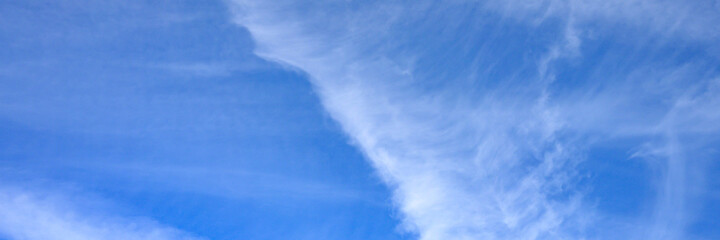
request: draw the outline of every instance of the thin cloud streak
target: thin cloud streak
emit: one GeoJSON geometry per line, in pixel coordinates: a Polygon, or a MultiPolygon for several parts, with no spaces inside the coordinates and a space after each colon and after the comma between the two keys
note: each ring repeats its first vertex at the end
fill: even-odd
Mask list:
{"type": "Polygon", "coordinates": [[[382,199],[373,196],[373,192],[355,189],[350,186],[326,183],[318,180],[312,180],[275,173],[266,173],[256,170],[225,166],[195,165],[186,165],[178,164],[170,166],[147,164],[89,164],[85,163],[54,167],[59,168],[93,172],[120,179],[132,179],[127,185],[136,190],[154,192],[171,192],[194,193],[225,198],[234,200],[253,199],[259,199],[265,201],[276,199],[289,200],[287,199],[314,201],[333,202],[363,202],[381,206],[386,204],[382,199]]]}

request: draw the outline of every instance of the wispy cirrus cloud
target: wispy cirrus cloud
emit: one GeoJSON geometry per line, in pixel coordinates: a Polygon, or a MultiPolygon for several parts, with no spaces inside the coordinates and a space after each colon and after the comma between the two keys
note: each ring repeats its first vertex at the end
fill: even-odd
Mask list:
{"type": "Polygon", "coordinates": [[[675,206],[691,200],[685,196],[687,187],[697,182],[685,176],[699,170],[699,165],[691,165],[682,153],[693,147],[678,140],[678,133],[717,135],[716,114],[716,58],[696,54],[695,61],[686,64],[660,60],[687,49],[709,49],[707,43],[717,42],[717,16],[699,4],[685,4],[673,1],[645,2],[640,1],[597,3],[585,1],[500,1],[380,2],[324,1],[308,2],[287,0],[272,2],[239,0],[232,3],[237,22],[248,29],[257,43],[256,54],[307,72],[328,112],[335,118],[394,190],[397,204],[409,229],[418,232],[422,239],[575,239],[616,236],[613,230],[591,229],[590,225],[605,225],[603,214],[585,200],[589,186],[582,185],[578,165],[589,157],[587,151],[596,142],[629,137],[645,139],[624,147],[635,149],[644,143],[658,141],[664,143],[650,148],[662,154],[659,174],[650,178],[658,184],[658,194],[653,212],[630,225],[640,226],[621,237],[680,239],[685,235],[684,226],[692,222],[689,209],[675,206]],[[683,49],[667,50],[669,41],[680,41],[687,45],[683,49]],[[615,31],[633,31],[641,37],[628,39],[615,31]],[[631,52],[625,51],[622,44],[644,48],[631,52]],[[659,38],[666,42],[648,42],[648,38],[659,38]]]}

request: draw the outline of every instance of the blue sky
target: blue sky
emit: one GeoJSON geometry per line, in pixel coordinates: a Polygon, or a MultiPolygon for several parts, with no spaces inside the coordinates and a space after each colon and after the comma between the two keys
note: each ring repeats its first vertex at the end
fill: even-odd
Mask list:
{"type": "Polygon", "coordinates": [[[425,239],[720,239],[720,151],[720,1],[569,0],[489,1],[459,0],[428,1],[252,0],[200,1],[6,1],[0,0],[0,227],[0,239],[425,239]]]}

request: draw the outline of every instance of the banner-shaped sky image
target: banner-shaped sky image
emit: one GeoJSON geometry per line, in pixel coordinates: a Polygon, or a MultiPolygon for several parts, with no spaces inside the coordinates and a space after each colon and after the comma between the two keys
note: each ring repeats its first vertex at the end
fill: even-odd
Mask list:
{"type": "Polygon", "coordinates": [[[650,240],[720,239],[720,1],[714,0],[361,0],[0,0],[0,240],[198,240],[202,239],[363,240],[600,240],[609,239],[650,240]]]}

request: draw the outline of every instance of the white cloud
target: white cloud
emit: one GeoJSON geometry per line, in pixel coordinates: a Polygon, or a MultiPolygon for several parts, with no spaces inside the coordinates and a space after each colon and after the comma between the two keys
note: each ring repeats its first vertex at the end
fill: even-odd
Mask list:
{"type": "MultiPolygon", "coordinates": [[[[623,72],[621,78],[608,80],[608,91],[582,90],[565,99],[553,99],[547,88],[554,78],[552,67],[559,59],[581,56],[581,39],[586,33],[577,29],[591,21],[621,25],[626,21],[639,28],[648,27],[667,36],[679,33],[704,41],[715,39],[717,32],[706,23],[718,20],[711,14],[690,12],[698,6],[685,7],[674,2],[648,3],[637,1],[604,5],[585,1],[490,2],[479,8],[471,1],[449,1],[441,3],[416,2],[404,7],[401,2],[363,3],[349,1],[318,1],[310,3],[289,0],[269,2],[265,1],[237,0],[233,4],[237,23],[246,27],[258,44],[256,54],[304,70],[316,88],[326,109],[363,151],[394,191],[395,199],[409,229],[419,232],[422,239],[581,239],[586,225],[596,221],[593,209],[583,204],[583,192],[575,188],[577,178],[575,167],[583,158],[588,142],[582,139],[591,134],[616,137],[622,132],[645,136],[665,133],[648,127],[661,122],[662,113],[650,119],[637,116],[615,119],[642,106],[624,104],[643,97],[681,96],[669,91],[654,93],[646,90],[663,86],[662,82],[645,81],[647,77],[635,82],[624,78],[633,75],[623,72]],[[523,46],[488,44],[497,36],[485,35],[488,42],[470,41],[479,29],[526,28],[530,30],[553,18],[562,19],[561,29],[555,29],[561,37],[551,39],[540,48],[544,53],[525,62],[515,62],[513,66],[503,66],[513,73],[494,79],[476,72],[489,72],[502,63],[500,54],[523,46]],[[499,27],[483,21],[503,21],[502,17],[492,16],[484,20],[473,19],[499,13],[519,17],[521,23],[506,21],[499,27]],[[451,65],[455,57],[472,63],[468,65],[451,65]],[[538,74],[522,74],[532,67],[538,74]],[[507,47],[505,51],[493,51],[493,47],[507,47]],[[481,68],[467,71],[467,66],[481,68]],[[460,54],[477,54],[469,57],[460,54]]],[[[714,129],[712,109],[716,109],[716,96],[709,105],[692,104],[693,113],[682,115],[686,122],[714,129]]],[[[660,199],[657,219],[669,216],[662,207],[682,201],[675,198],[683,193],[674,189],[689,184],[673,174],[669,171],[667,179],[674,183],[662,185],[672,197],[660,199]]],[[[658,236],[680,237],[682,233],[664,225],[682,228],[682,219],[674,223],[659,223],[649,227],[658,236]],[[660,233],[658,229],[669,229],[673,234],[660,233]]],[[[679,66],[678,77],[695,78],[699,75],[691,70],[685,75],[679,66]]],[[[669,165],[684,161],[670,157],[669,165]]],[[[504,34],[497,29],[493,34],[504,34]]]]}
{"type": "Polygon", "coordinates": [[[658,33],[662,35],[701,41],[716,41],[720,35],[720,30],[717,26],[720,21],[719,11],[712,1],[684,1],[662,0],[651,1],[635,0],[611,0],[607,1],[577,0],[564,1],[556,0],[543,0],[521,1],[509,0],[511,1],[484,1],[484,5],[507,16],[515,17],[532,22],[554,17],[575,19],[579,24],[596,23],[600,21],[611,29],[616,28],[630,27],[633,31],[658,33]]]}
{"type": "Polygon", "coordinates": [[[110,216],[97,212],[101,209],[93,208],[102,205],[102,200],[78,197],[74,192],[72,196],[63,194],[32,191],[13,187],[0,187],[0,236],[4,236],[10,239],[19,240],[92,240],[100,239],[117,240],[133,239],[152,240],[189,240],[200,239],[182,231],[160,224],[150,220],[137,218],[132,219],[110,216]]]}

